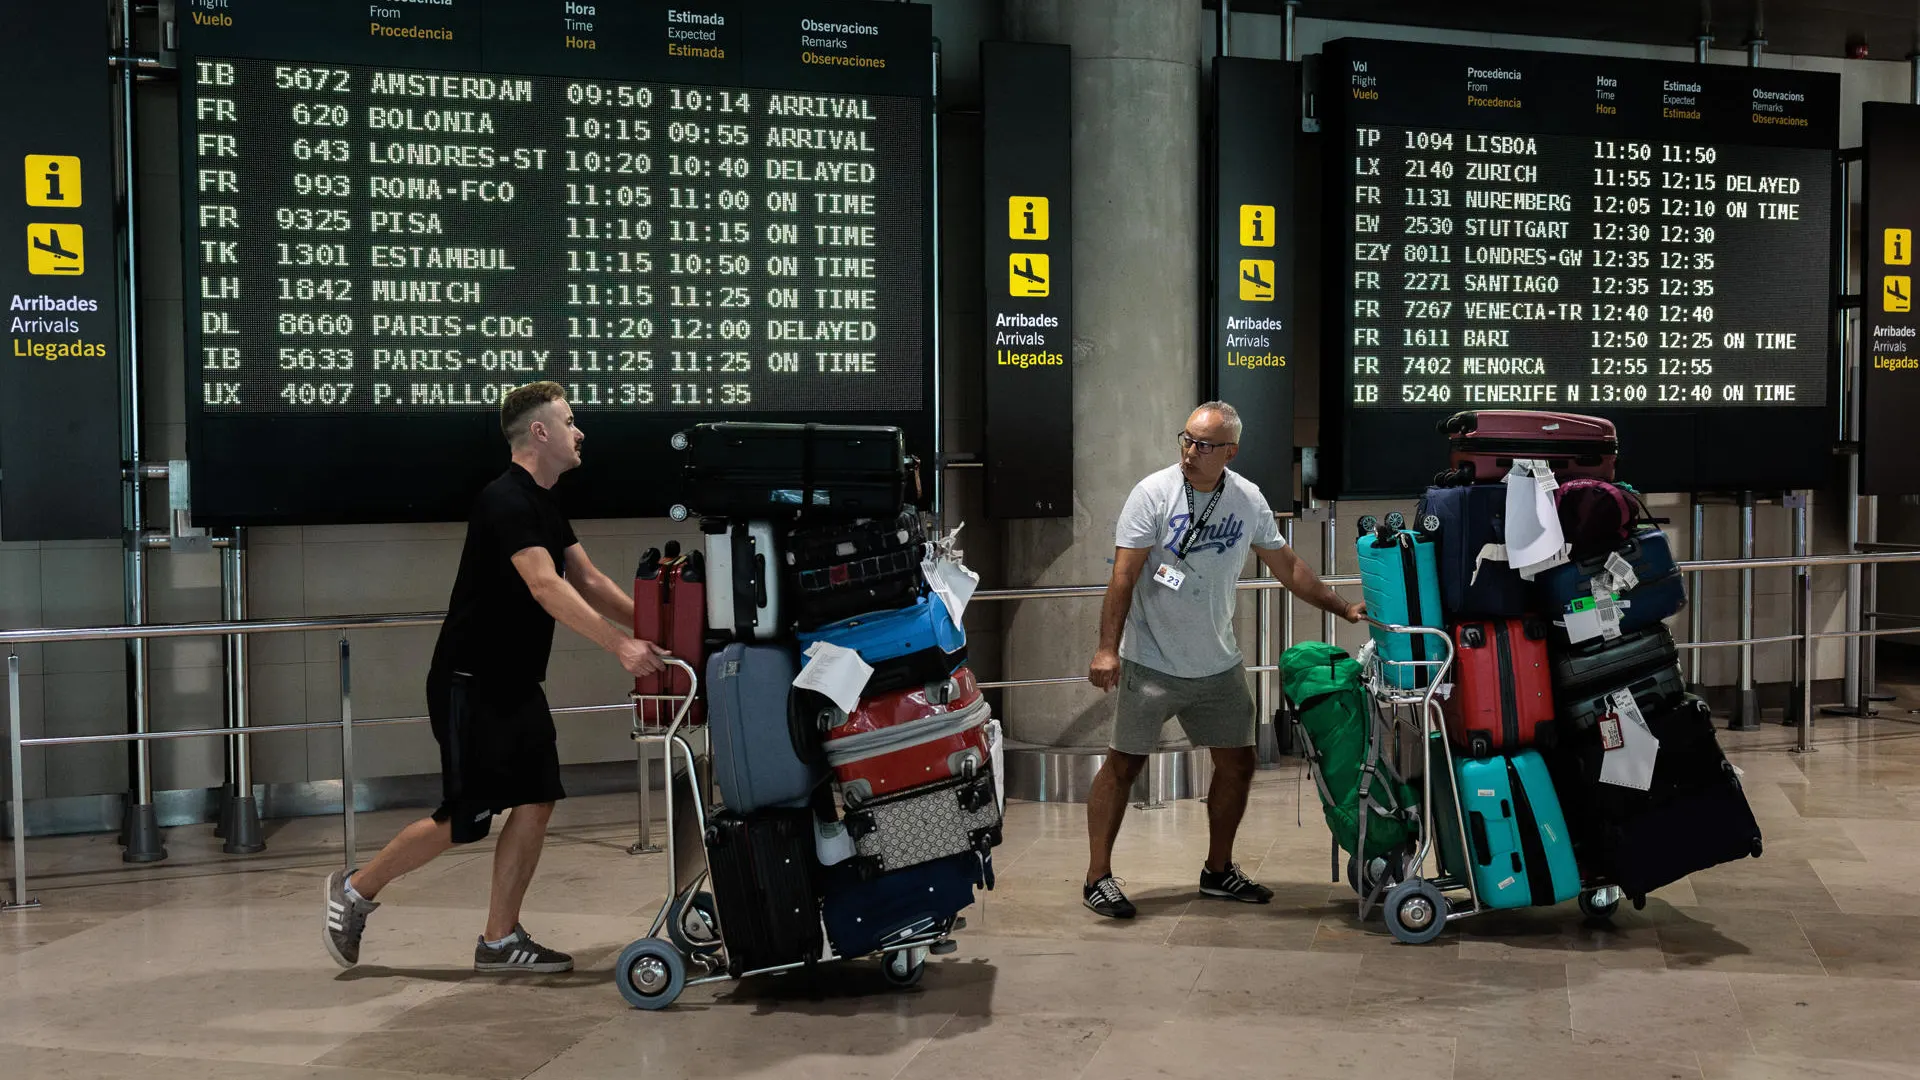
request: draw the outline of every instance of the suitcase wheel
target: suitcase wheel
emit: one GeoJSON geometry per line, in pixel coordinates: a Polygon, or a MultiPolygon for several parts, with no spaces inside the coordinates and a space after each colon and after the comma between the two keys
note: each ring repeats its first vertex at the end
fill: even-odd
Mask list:
{"type": "Polygon", "coordinates": [[[1596,889],[1582,891],[1578,897],[1578,906],[1589,921],[1602,922],[1610,921],[1617,909],[1622,898],[1621,889],[1609,886],[1596,889]]]}
{"type": "Polygon", "coordinates": [[[1479,626],[1468,626],[1461,629],[1460,644],[1462,648],[1482,648],[1485,643],[1484,633],[1479,626]]]}
{"type": "Polygon", "coordinates": [[[882,964],[882,972],[889,984],[901,988],[911,987],[919,982],[925,970],[927,950],[924,946],[910,949],[895,950],[886,954],[882,964]]]}
{"type": "Polygon", "coordinates": [[[1419,527],[1422,532],[1431,535],[1437,534],[1441,527],[1441,522],[1437,515],[1429,513],[1419,517],[1419,527]]]}
{"type": "Polygon", "coordinates": [[[686,976],[686,964],[679,951],[671,943],[655,938],[645,938],[632,943],[623,950],[615,967],[615,980],[621,995],[634,1007],[649,1010],[661,1010],[672,1004],[684,988],[686,976]]]}
{"type": "Polygon", "coordinates": [[[1397,885],[1388,893],[1384,907],[1385,920],[1394,937],[1405,944],[1424,944],[1433,940],[1444,930],[1449,910],[1444,896],[1438,888],[1424,879],[1415,878],[1397,885]]]}
{"type": "Polygon", "coordinates": [[[1398,510],[1388,512],[1384,520],[1387,527],[1397,532],[1405,529],[1405,516],[1398,510]]]}
{"type": "Polygon", "coordinates": [[[1364,537],[1373,533],[1377,527],[1378,521],[1372,514],[1361,516],[1358,520],[1357,525],[1360,535],[1364,537]]]}

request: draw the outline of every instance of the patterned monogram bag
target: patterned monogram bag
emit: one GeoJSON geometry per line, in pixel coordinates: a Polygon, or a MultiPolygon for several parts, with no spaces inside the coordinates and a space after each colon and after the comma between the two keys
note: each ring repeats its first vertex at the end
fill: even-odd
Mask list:
{"type": "Polygon", "coordinates": [[[983,770],[867,802],[846,815],[845,825],[855,844],[855,856],[864,874],[875,875],[894,871],[969,851],[984,855],[1001,842],[1001,810],[991,770],[983,770]]]}

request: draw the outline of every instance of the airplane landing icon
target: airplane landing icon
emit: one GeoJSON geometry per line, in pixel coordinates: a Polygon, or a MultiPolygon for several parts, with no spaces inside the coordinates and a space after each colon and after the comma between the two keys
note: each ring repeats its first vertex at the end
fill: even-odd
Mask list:
{"type": "Polygon", "coordinates": [[[1009,257],[1009,295],[1019,297],[1044,297],[1050,294],[1050,268],[1048,255],[1041,253],[1012,253],[1009,257]]]}
{"type": "Polygon", "coordinates": [[[80,225],[37,223],[28,225],[28,271],[34,275],[79,275],[84,271],[84,248],[83,229],[80,225]]]}
{"type": "Polygon", "coordinates": [[[1883,282],[1883,310],[1889,312],[1907,312],[1911,310],[1912,302],[1912,290],[1909,276],[1886,275],[1883,282]]]}
{"type": "Polygon", "coordinates": [[[1244,259],[1240,261],[1239,299],[1250,301],[1272,301],[1274,297],[1275,264],[1273,260],[1244,259]]]}

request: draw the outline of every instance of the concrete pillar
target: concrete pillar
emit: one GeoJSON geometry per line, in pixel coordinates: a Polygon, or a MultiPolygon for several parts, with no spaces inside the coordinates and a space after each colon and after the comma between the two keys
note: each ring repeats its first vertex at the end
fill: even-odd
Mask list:
{"type": "MultiPolygon", "coordinates": [[[[1138,479],[1177,460],[1174,436],[1199,398],[1199,258],[1201,253],[1199,4],[1151,0],[1006,0],[1005,25],[1011,39],[1066,44],[1072,49],[1074,512],[1071,518],[1010,522],[1007,527],[1008,582],[1015,587],[1104,583],[1110,574],[1114,524],[1126,497],[1138,479]]],[[[1075,599],[1006,604],[1005,671],[1011,679],[1083,675],[1097,643],[1099,600],[1075,599]]],[[[1113,698],[1085,685],[1015,689],[1003,698],[1010,743],[1054,747],[1105,747],[1113,715],[1113,698]]],[[[1258,437],[1251,417],[1246,435],[1258,437]]]]}

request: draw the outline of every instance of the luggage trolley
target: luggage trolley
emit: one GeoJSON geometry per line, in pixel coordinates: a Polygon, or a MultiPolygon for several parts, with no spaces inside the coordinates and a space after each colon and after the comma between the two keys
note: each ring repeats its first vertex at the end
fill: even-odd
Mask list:
{"type": "MultiPolygon", "coordinates": [[[[1349,880],[1360,894],[1359,911],[1363,921],[1374,903],[1379,903],[1390,932],[1402,943],[1424,944],[1437,938],[1447,923],[1494,910],[1482,904],[1474,878],[1466,863],[1465,838],[1469,836],[1462,802],[1453,790],[1454,758],[1437,697],[1455,658],[1451,635],[1439,628],[1381,623],[1370,619],[1371,624],[1389,633],[1430,635],[1439,645],[1439,660],[1384,661],[1370,642],[1361,650],[1362,680],[1374,707],[1368,759],[1389,776],[1404,776],[1409,763],[1401,753],[1403,733],[1415,734],[1422,767],[1417,815],[1418,844],[1403,860],[1377,856],[1364,869],[1349,865],[1349,880]],[[1429,677],[1391,678],[1388,671],[1395,667],[1432,669],[1429,677]],[[1462,839],[1451,860],[1443,856],[1442,832],[1462,839]],[[1436,783],[1445,785],[1447,805],[1436,810],[1436,783]],[[1430,877],[1420,876],[1431,856],[1437,873],[1430,877]],[[1464,902],[1449,899],[1449,893],[1465,892],[1464,902]],[[1394,685],[1401,680],[1418,685],[1410,690],[1394,685]],[[1383,760],[1381,746],[1393,748],[1383,760]]],[[[1578,897],[1580,909],[1590,918],[1609,918],[1621,900],[1619,889],[1585,883],[1578,897]]],[[[1357,849],[1364,852],[1368,805],[1363,801],[1357,849]]]]}
{"type": "MultiPolygon", "coordinates": [[[[667,787],[665,851],[669,877],[668,895],[647,934],[623,948],[614,969],[615,986],[632,1006],[658,1011],[671,1005],[686,987],[802,969],[816,964],[857,958],[836,954],[829,939],[821,958],[752,970],[737,970],[727,953],[723,926],[711,893],[701,890],[711,873],[706,854],[707,804],[701,763],[686,735],[685,720],[699,692],[699,677],[691,665],[674,657],[666,661],[688,673],[689,693],[669,698],[675,703],[671,718],[663,726],[650,711],[636,708],[632,738],[641,745],[660,744],[667,787]]],[[[929,954],[947,954],[958,948],[949,935],[965,923],[959,919],[907,940],[889,942],[882,951],[882,973],[891,985],[905,987],[918,983],[929,954]]]]}

